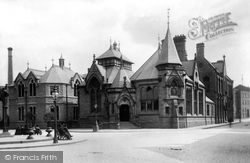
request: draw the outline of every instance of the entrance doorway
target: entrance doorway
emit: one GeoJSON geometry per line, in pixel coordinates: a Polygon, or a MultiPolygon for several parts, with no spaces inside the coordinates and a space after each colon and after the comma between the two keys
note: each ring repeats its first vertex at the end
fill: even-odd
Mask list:
{"type": "Polygon", "coordinates": [[[130,118],[129,107],[128,105],[121,105],[120,108],[120,121],[129,121],[130,118]]]}

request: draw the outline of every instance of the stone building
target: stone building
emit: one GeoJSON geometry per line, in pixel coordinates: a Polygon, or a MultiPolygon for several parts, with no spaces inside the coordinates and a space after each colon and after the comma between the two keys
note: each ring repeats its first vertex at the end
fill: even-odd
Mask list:
{"type": "Polygon", "coordinates": [[[249,118],[250,116],[250,88],[242,85],[239,85],[234,88],[235,94],[235,100],[236,114],[236,118],[238,119],[242,119],[249,118]]]}
{"type": "Polygon", "coordinates": [[[199,79],[199,72],[197,62],[197,57],[190,61],[187,60],[186,51],[182,49],[186,45],[174,43],[168,27],[165,39],[161,44],[159,43],[158,48],[154,54],[134,73],[132,71],[132,62],[123,55],[115,42],[108,50],[97,58],[94,57],[93,62],[83,82],[79,87],[79,95],[80,127],[91,127],[97,119],[102,123],[100,127],[109,128],[121,127],[126,122],[142,127],[157,128],[183,128],[214,123],[214,102],[205,96],[205,86],[199,79]]]}
{"type": "MultiPolygon", "coordinates": [[[[33,69],[28,66],[26,71],[22,73],[19,73],[12,83],[9,84],[8,88],[10,96],[9,97],[9,118],[11,128],[15,128],[18,126],[26,126],[38,125],[42,127],[46,127],[46,124],[43,118],[45,113],[55,111],[54,103],[53,99],[51,95],[55,87],[59,94],[57,100],[57,118],[59,122],[63,121],[69,123],[70,125],[74,125],[74,121],[77,121],[78,117],[78,105],[77,86],[82,82],[82,78],[79,74],[72,71],[71,68],[65,67],[64,60],[61,55],[58,66],[53,63],[49,70],[45,70],[45,71],[33,69]]],[[[12,48],[9,48],[9,57],[12,61],[12,48]]],[[[9,71],[8,74],[13,74],[13,72],[9,71]]]]}
{"type": "Polygon", "coordinates": [[[227,122],[227,118],[229,117],[233,117],[233,80],[230,79],[227,75],[226,64],[225,55],[223,56],[223,60],[220,60],[212,63],[205,58],[204,49],[205,46],[204,43],[200,43],[196,45],[197,51],[197,63],[199,71],[199,77],[206,87],[206,96],[212,100],[215,104],[215,122],[218,123],[222,123],[227,122]]]}

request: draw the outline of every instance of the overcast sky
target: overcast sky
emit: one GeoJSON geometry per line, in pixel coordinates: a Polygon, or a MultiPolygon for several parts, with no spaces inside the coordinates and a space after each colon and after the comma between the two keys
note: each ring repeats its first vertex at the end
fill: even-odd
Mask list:
{"type": "Polygon", "coordinates": [[[208,60],[212,62],[223,59],[223,55],[226,55],[227,72],[228,76],[234,81],[234,87],[242,83],[247,86],[250,86],[250,52],[249,54],[250,38],[250,4],[248,0],[218,0],[214,1],[202,0],[128,0],[47,0],[40,1],[36,0],[0,0],[0,9],[0,85],[5,85],[7,81],[8,46],[13,48],[13,60],[14,80],[19,72],[24,72],[27,68],[27,62],[29,62],[29,67],[34,69],[45,70],[46,65],[48,70],[52,64],[52,57],[54,60],[54,64],[58,64],[61,53],[65,60],[65,64],[68,68],[70,61],[72,70],[81,74],[85,74],[91,65],[94,53],[98,57],[106,51],[110,45],[110,40],[120,42],[121,52],[134,62],[133,69],[134,73],[156,50],[158,45],[158,34],[162,40],[165,36],[167,27],[167,8],[170,8],[170,29],[172,36],[183,34],[187,36],[189,30],[191,29],[188,24],[189,20],[193,18],[201,17],[205,19],[221,14],[231,12],[230,20],[238,24],[234,27],[235,33],[222,36],[207,42],[204,37],[198,39],[192,40],[187,37],[186,47],[188,55],[188,59],[193,59],[196,51],[196,43],[205,42],[205,55],[208,60]]]}

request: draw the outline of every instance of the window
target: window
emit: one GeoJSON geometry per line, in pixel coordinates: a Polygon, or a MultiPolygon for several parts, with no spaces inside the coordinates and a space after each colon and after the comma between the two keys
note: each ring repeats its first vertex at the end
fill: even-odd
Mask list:
{"type": "Polygon", "coordinates": [[[90,82],[90,96],[91,108],[91,112],[101,111],[101,97],[100,84],[98,80],[94,77],[93,77],[90,82]],[[97,108],[95,108],[95,104],[97,104],[97,108]]]}
{"type": "Polygon", "coordinates": [[[186,88],[186,104],[187,114],[192,114],[192,88],[188,86],[186,88]]]}
{"type": "Polygon", "coordinates": [[[179,107],[179,115],[183,115],[183,107],[179,107]]]}
{"type": "Polygon", "coordinates": [[[115,113],[114,104],[113,102],[111,106],[112,106],[111,114],[113,115],[115,113]]]}
{"type": "Polygon", "coordinates": [[[199,114],[203,115],[203,91],[201,90],[199,90],[199,114]]]}
{"type": "Polygon", "coordinates": [[[148,111],[159,110],[158,97],[158,88],[157,86],[151,87],[152,86],[148,86],[146,87],[142,87],[140,92],[141,94],[140,93],[141,101],[141,111],[148,111]]]}
{"type": "Polygon", "coordinates": [[[210,113],[210,107],[211,106],[207,105],[207,114],[209,117],[210,113]]]}
{"type": "Polygon", "coordinates": [[[24,85],[21,80],[18,85],[18,97],[24,97],[24,85]]]}
{"type": "Polygon", "coordinates": [[[78,96],[78,92],[77,88],[80,83],[79,80],[76,80],[76,81],[74,85],[74,96],[78,96]]]}
{"type": "Polygon", "coordinates": [[[24,121],[24,108],[25,107],[21,106],[18,108],[18,112],[19,118],[18,120],[20,121],[24,121]]]}
{"type": "Polygon", "coordinates": [[[31,115],[30,119],[31,121],[35,121],[36,119],[36,107],[34,105],[33,107],[29,107],[31,115]]]}
{"type": "Polygon", "coordinates": [[[168,105],[166,108],[165,106],[165,111],[167,115],[170,115],[170,107],[168,105]]]}
{"type": "Polygon", "coordinates": [[[194,114],[198,115],[198,111],[197,108],[198,110],[197,106],[198,108],[197,104],[197,100],[198,96],[197,98],[198,94],[198,83],[195,83],[194,96],[194,114]]]}
{"type": "Polygon", "coordinates": [[[59,86],[50,86],[50,95],[52,95],[54,91],[55,88],[59,94],[59,86]]]}
{"type": "Polygon", "coordinates": [[[73,109],[73,120],[78,120],[78,106],[74,106],[73,109]]]}
{"type": "Polygon", "coordinates": [[[29,92],[30,96],[36,96],[36,84],[32,79],[29,84],[29,90],[30,94],[29,92]]]}

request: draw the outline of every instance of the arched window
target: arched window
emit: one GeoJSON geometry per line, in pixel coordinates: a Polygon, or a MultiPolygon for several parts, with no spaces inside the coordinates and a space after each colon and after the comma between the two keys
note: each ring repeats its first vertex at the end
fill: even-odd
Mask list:
{"type": "Polygon", "coordinates": [[[24,85],[21,80],[18,85],[18,97],[24,97],[24,85]]]}
{"type": "Polygon", "coordinates": [[[90,96],[91,108],[91,112],[94,112],[101,111],[101,97],[100,84],[98,80],[94,77],[93,77],[90,82],[90,96]]]}
{"type": "Polygon", "coordinates": [[[186,86],[186,108],[187,114],[192,114],[192,88],[190,86],[186,86]]]}
{"type": "Polygon", "coordinates": [[[78,93],[77,90],[78,92],[77,88],[80,83],[79,80],[76,80],[75,84],[74,85],[74,96],[78,96],[78,93]]]}
{"type": "Polygon", "coordinates": [[[149,111],[158,110],[158,90],[157,86],[146,86],[148,87],[143,87],[140,89],[141,105],[141,111],[149,111]]]}
{"type": "Polygon", "coordinates": [[[36,96],[36,85],[34,81],[32,79],[29,84],[29,88],[30,96],[36,96]]]}
{"type": "Polygon", "coordinates": [[[18,120],[20,121],[24,121],[24,107],[22,106],[21,105],[18,109],[18,113],[19,117],[18,120]]]}

